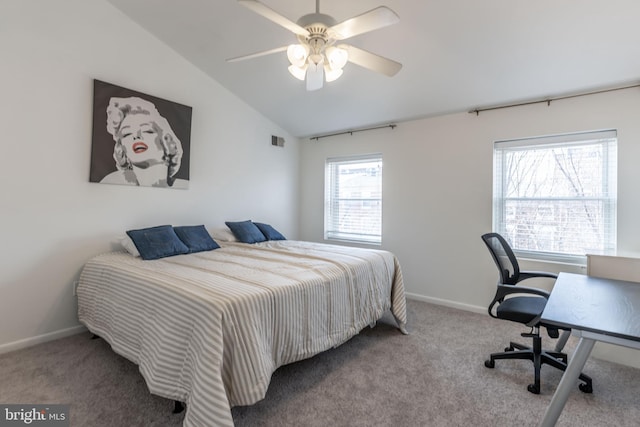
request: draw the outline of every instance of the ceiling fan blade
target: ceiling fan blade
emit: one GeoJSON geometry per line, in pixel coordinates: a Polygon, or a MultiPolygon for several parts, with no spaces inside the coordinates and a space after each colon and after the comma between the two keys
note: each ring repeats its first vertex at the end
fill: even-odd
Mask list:
{"type": "Polygon", "coordinates": [[[324,67],[322,63],[316,64],[311,62],[307,68],[306,81],[306,87],[307,91],[312,91],[320,89],[323,87],[324,73],[324,67]]]}
{"type": "Polygon", "coordinates": [[[402,64],[384,57],[350,45],[343,44],[336,47],[348,50],[348,61],[360,66],[386,75],[390,77],[395,75],[402,67],[402,64]]]}
{"type": "Polygon", "coordinates": [[[329,28],[328,31],[331,37],[337,40],[343,40],[361,34],[391,25],[399,22],[399,16],[393,11],[385,6],[381,6],[371,10],[360,15],[344,21],[329,28]]]}
{"type": "Polygon", "coordinates": [[[244,60],[251,59],[275,53],[282,52],[287,50],[288,46],[283,46],[285,47],[280,47],[264,51],[258,52],[251,54],[241,56],[227,59],[226,61],[229,62],[236,62],[244,60]]]}
{"type": "Polygon", "coordinates": [[[308,36],[310,35],[308,31],[275,11],[257,0],[238,0],[239,3],[257,13],[277,24],[298,35],[304,36],[308,36]]]}

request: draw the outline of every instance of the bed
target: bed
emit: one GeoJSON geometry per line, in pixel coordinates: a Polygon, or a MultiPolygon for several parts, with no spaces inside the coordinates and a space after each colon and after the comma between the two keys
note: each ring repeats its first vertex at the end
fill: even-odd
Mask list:
{"type": "Polygon", "coordinates": [[[115,352],[137,364],[151,393],[187,404],[183,426],[233,426],[231,407],[252,404],[264,398],[273,372],[280,366],[307,358],[345,342],[391,310],[400,330],[406,334],[406,303],[400,264],[391,252],[298,241],[284,240],[250,244],[226,242],[219,249],[146,261],[124,252],[110,252],[93,257],[82,269],[77,290],[79,320],[93,333],[106,340],[115,352]]]}

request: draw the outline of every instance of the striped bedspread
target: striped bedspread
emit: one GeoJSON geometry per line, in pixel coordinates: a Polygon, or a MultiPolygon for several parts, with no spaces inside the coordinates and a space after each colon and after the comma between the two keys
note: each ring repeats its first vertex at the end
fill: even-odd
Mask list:
{"type": "Polygon", "coordinates": [[[151,393],[187,403],[187,409],[183,425],[187,427],[232,426],[231,406],[252,404],[264,398],[273,372],[280,366],[310,357],[344,342],[378,319],[390,308],[402,332],[406,333],[406,303],[401,271],[397,260],[391,252],[297,241],[271,241],[257,244],[222,243],[223,247],[217,250],[146,261],[123,252],[102,254],[90,260],[82,270],[77,291],[79,319],[89,330],[105,339],[115,351],[138,365],[151,393]]]}

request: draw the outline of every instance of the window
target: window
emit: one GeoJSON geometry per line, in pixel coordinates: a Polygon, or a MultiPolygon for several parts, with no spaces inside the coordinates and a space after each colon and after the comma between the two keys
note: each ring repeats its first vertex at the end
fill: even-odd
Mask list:
{"type": "Polygon", "coordinates": [[[507,238],[518,255],[538,259],[584,263],[586,254],[612,254],[616,247],[616,217],[617,135],[615,130],[601,131],[494,142],[494,230],[507,238]]]}
{"type": "Polygon", "coordinates": [[[382,154],[377,154],[344,158],[331,158],[326,160],[325,177],[325,225],[324,238],[331,240],[340,240],[374,244],[381,244],[382,200],[382,154]]]}

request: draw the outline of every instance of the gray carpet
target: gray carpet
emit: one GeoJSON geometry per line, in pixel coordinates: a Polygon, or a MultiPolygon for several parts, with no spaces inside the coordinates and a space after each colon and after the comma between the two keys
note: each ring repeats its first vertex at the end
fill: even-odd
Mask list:
{"type": "MultiPolygon", "coordinates": [[[[520,326],[481,315],[411,300],[409,304],[409,336],[401,335],[390,316],[385,316],[374,329],[367,328],[345,344],[309,359],[283,367],[276,371],[265,399],[251,406],[232,408],[236,426],[499,426],[536,426],[549,402],[561,375],[557,370],[543,366],[541,395],[532,395],[525,389],[534,375],[529,361],[497,361],[495,370],[486,368],[483,363],[489,353],[501,350],[510,340],[527,342],[518,335],[525,330],[520,326]]],[[[0,403],[71,403],[71,425],[92,427],[135,426],[181,426],[183,414],[172,414],[173,402],[149,394],[136,366],[113,352],[103,339],[91,340],[88,332],[0,356],[0,403]]],[[[584,370],[594,379],[594,394],[583,394],[575,387],[557,426],[638,426],[640,422],[640,370],[590,358],[584,370]]],[[[576,339],[572,337],[567,348],[571,351],[576,339]]],[[[553,341],[546,339],[546,347],[552,347],[553,341]]]]}

